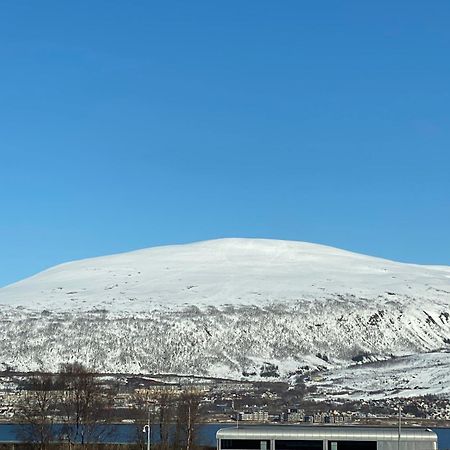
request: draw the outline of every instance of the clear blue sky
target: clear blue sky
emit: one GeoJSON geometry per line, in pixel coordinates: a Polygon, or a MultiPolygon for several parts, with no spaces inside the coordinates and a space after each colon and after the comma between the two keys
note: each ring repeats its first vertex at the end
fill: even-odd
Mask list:
{"type": "Polygon", "coordinates": [[[407,262],[450,264],[450,1],[344,1],[133,1],[95,0],[65,1],[5,0],[0,8],[0,285],[8,284],[60,262],[151,246],[223,237],[262,237],[310,241],[407,262]]]}

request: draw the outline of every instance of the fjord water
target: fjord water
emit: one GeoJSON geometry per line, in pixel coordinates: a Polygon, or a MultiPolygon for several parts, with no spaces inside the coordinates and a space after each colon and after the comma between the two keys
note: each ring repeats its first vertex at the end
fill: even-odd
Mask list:
{"type": "MultiPolygon", "coordinates": [[[[110,427],[107,433],[108,437],[102,440],[103,442],[120,443],[128,443],[137,442],[139,433],[143,434],[139,425],[133,424],[119,424],[110,427]]],[[[205,424],[200,426],[199,433],[200,443],[204,445],[215,446],[216,442],[215,436],[218,429],[233,426],[232,424],[227,423],[225,424],[205,424]]],[[[21,441],[20,432],[23,425],[4,423],[0,425],[0,442],[17,442],[21,441]]],[[[438,450],[450,450],[450,428],[431,428],[438,436],[438,450]]],[[[156,433],[155,429],[153,442],[157,442],[156,433]]]]}

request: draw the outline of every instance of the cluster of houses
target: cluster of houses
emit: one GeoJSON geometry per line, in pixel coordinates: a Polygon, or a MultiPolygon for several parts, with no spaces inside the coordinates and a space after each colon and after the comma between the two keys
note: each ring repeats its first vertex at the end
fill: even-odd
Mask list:
{"type": "Polygon", "coordinates": [[[288,408],[287,410],[280,413],[270,413],[266,410],[259,410],[238,412],[232,417],[236,420],[250,422],[272,422],[295,423],[323,423],[327,424],[336,423],[344,423],[350,421],[351,417],[350,415],[344,413],[340,413],[336,411],[326,412],[319,412],[312,414],[307,414],[304,410],[295,408],[288,408]]]}
{"type": "MultiPolygon", "coordinates": [[[[391,417],[396,413],[400,399],[383,399],[344,403],[339,406],[324,403],[307,405],[296,398],[286,398],[286,393],[281,386],[274,386],[244,382],[234,382],[226,380],[206,381],[190,380],[188,386],[185,381],[175,377],[163,381],[148,377],[137,377],[105,377],[105,383],[110,382],[119,386],[114,395],[113,405],[118,419],[131,419],[130,413],[136,406],[136,398],[144,398],[157,408],[157,394],[163,391],[175,398],[186,392],[186,386],[195,390],[201,402],[203,419],[209,421],[238,421],[258,423],[278,422],[283,423],[314,423],[337,424],[349,422],[359,422],[368,417],[391,417]]],[[[403,410],[404,417],[412,417],[437,421],[450,421],[450,404],[448,398],[435,397],[420,397],[400,400],[403,410]]],[[[23,389],[24,376],[13,377],[3,376],[0,380],[0,420],[7,421],[14,420],[17,404],[21,397],[27,393],[23,389]]]]}

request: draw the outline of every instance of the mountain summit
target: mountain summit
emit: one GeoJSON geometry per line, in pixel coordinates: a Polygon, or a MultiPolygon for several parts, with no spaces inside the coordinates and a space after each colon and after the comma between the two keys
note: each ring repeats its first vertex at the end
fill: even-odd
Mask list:
{"type": "Polygon", "coordinates": [[[0,304],[35,309],[64,310],[87,310],[98,308],[117,311],[144,310],[181,306],[261,305],[271,302],[309,300],[338,295],[353,295],[357,298],[387,296],[408,296],[439,300],[448,299],[450,283],[450,268],[404,264],[310,243],[260,239],[220,239],[190,244],[158,247],[120,254],[71,262],[57,266],[0,290],[0,304]]]}
{"type": "MultiPolygon", "coordinates": [[[[101,370],[110,372],[173,373],[251,379],[294,379],[312,371],[322,371],[323,376],[330,376],[351,366],[376,361],[422,361],[420,355],[435,352],[439,361],[447,360],[446,350],[450,342],[450,267],[426,266],[400,263],[309,243],[258,239],[222,239],[183,245],[159,247],[127,253],[72,262],[57,266],[0,290],[1,339],[4,343],[0,351],[0,364],[22,370],[39,369],[54,370],[61,362],[78,359],[101,370]]],[[[433,384],[432,392],[440,389],[433,384]]],[[[428,355],[427,361],[437,361],[428,355]]]]}

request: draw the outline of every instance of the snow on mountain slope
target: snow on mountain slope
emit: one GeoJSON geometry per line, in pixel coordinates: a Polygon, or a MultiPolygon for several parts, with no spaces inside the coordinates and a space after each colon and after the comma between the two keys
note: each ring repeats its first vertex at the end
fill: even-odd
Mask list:
{"type": "Polygon", "coordinates": [[[324,372],[314,380],[311,380],[307,383],[314,384],[317,389],[318,395],[314,394],[316,399],[342,398],[355,399],[378,399],[388,397],[415,397],[423,395],[437,395],[450,396],[450,353],[445,351],[420,354],[409,355],[384,361],[357,365],[324,372]]]}
{"type": "Polygon", "coordinates": [[[374,298],[387,295],[396,295],[429,298],[436,302],[448,303],[450,292],[450,268],[442,267],[409,265],[361,255],[319,245],[298,242],[245,239],[223,239],[186,245],[159,247],[122,254],[73,262],[57,266],[30,278],[0,290],[0,304],[19,306],[36,309],[64,310],[102,308],[121,311],[140,310],[185,305],[259,304],[274,301],[286,301],[323,297],[330,294],[340,294],[374,298]]]}
{"type": "Polygon", "coordinates": [[[251,239],[223,239],[184,245],[160,247],[63,264],[0,290],[0,338],[4,344],[0,349],[0,364],[20,369],[56,369],[59,363],[72,359],[80,359],[100,370],[114,372],[151,372],[208,375],[250,379],[291,378],[315,370],[344,370],[348,365],[367,361],[390,359],[392,355],[417,355],[450,347],[450,267],[404,264],[309,243],[251,239]]]}

